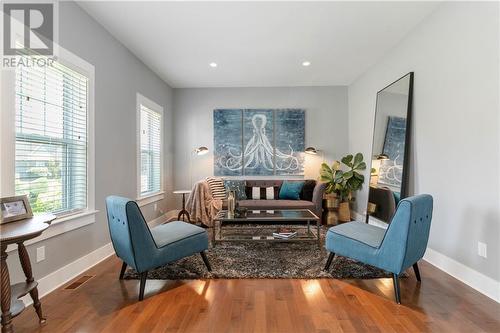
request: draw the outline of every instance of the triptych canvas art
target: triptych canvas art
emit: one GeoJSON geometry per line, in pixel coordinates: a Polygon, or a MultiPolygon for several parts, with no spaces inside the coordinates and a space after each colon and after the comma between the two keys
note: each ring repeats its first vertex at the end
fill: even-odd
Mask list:
{"type": "Polygon", "coordinates": [[[256,176],[277,175],[302,175],[304,170],[305,120],[305,110],[301,109],[216,109],[213,114],[214,124],[214,175],[219,176],[231,176],[252,175],[256,176]]]}

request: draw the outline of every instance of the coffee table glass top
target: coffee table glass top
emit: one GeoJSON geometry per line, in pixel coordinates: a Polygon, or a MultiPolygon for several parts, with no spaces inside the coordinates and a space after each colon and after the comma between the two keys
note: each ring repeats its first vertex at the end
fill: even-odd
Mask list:
{"type": "Polygon", "coordinates": [[[248,210],[246,217],[238,217],[229,216],[227,210],[220,211],[214,220],[214,230],[212,235],[213,245],[219,242],[224,241],[236,242],[241,241],[287,242],[312,241],[317,242],[319,249],[321,246],[321,227],[320,220],[312,211],[305,209],[300,209],[296,210],[248,210]],[[277,227],[282,226],[297,233],[289,238],[280,237],[273,234],[278,230],[277,227]]]}
{"type": "Polygon", "coordinates": [[[246,217],[238,217],[228,216],[228,210],[223,210],[218,213],[216,219],[220,221],[302,221],[315,220],[319,219],[316,215],[309,210],[305,209],[299,210],[248,210],[246,217]]]}

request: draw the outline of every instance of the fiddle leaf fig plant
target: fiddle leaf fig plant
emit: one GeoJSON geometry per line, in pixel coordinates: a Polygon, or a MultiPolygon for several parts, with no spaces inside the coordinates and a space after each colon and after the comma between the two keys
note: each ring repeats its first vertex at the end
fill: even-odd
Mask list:
{"type": "Polygon", "coordinates": [[[338,160],[334,162],[331,167],[324,163],[322,163],[320,171],[320,180],[326,182],[327,184],[325,191],[327,193],[335,193],[338,195],[341,202],[349,201],[352,197],[352,193],[360,189],[364,181],[364,176],[359,172],[366,169],[366,164],[363,160],[363,155],[358,152],[355,156],[351,155],[344,156],[341,160],[342,164],[348,167],[347,170],[341,170],[341,164],[338,160]]]}
{"type": "Polygon", "coordinates": [[[326,163],[322,163],[320,171],[320,180],[326,182],[326,187],[325,192],[328,194],[333,193],[336,189],[337,184],[342,181],[343,172],[340,168],[340,162],[335,160],[331,167],[326,163]]]}

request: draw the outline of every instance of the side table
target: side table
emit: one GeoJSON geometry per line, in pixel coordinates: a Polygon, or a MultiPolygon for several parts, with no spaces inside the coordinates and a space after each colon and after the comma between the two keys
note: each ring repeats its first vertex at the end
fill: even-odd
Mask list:
{"type": "Polygon", "coordinates": [[[28,253],[24,245],[25,241],[39,236],[47,229],[56,216],[51,214],[47,214],[26,219],[14,222],[7,223],[0,225],[1,268],[1,317],[2,333],[8,333],[13,332],[12,318],[18,315],[24,310],[25,306],[23,302],[19,299],[29,293],[33,301],[33,305],[38,316],[41,324],[45,322],[42,312],[41,304],[38,297],[37,282],[33,278],[31,265],[28,253]],[[26,282],[17,284],[10,286],[10,280],[9,273],[6,261],[7,257],[7,246],[10,244],[17,244],[19,257],[23,271],[26,277],[26,282]]]}
{"type": "Polygon", "coordinates": [[[184,216],[186,216],[189,223],[191,223],[190,218],[189,212],[185,209],[185,196],[186,194],[190,194],[192,192],[189,190],[177,190],[172,192],[175,194],[181,194],[182,196],[182,208],[178,215],[178,220],[180,220],[185,221],[184,218],[184,216]]]}

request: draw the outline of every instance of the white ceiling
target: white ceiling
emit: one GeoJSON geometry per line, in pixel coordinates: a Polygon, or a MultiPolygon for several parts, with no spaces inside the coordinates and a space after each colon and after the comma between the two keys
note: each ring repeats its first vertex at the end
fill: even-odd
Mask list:
{"type": "Polygon", "coordinates": [[[158,2],[120,1],[106,2],[77,2],[148,66],[173,87],[235,87],[348,85],[378,61],[382,56],[437,7],[437,2],[158,2]],[[306,60],[312,62],[308,68],[300,64],[306,60]],[[209,62],[217,62],[218,68],[209,67],[209,62]]]}

